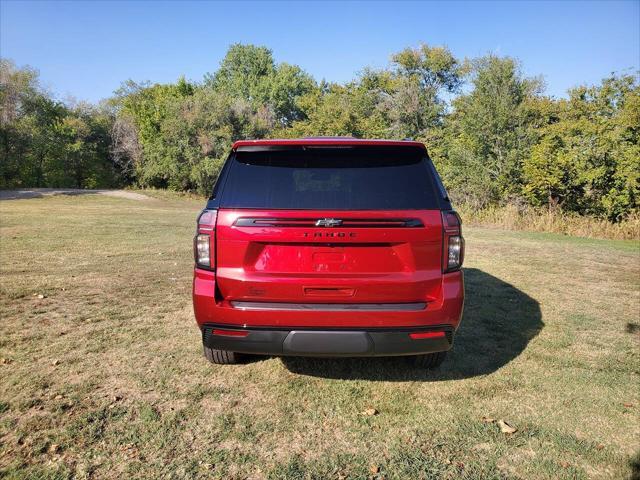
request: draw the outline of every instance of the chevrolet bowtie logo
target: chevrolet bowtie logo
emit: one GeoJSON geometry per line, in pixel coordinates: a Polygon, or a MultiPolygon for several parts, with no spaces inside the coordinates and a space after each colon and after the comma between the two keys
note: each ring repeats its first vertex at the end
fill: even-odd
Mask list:
{"type": "Polygon", "coordinates": [[[338,219],[330,218],[323,218],[325,219],[320,219],[316,221],[315,225],[319,227],[333,227],[338,226],[342,224],[342,220],[338,219]]]}

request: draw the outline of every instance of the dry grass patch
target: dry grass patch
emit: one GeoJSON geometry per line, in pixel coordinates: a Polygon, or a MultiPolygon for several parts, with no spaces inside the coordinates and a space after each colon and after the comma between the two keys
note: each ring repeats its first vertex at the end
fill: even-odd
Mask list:
{"type": "Polygon", "coordinates": [[[640,214],[636,213],[617,223],[588,216],[583,216],[559,210],[552,210],[531,207],[519,208],[513,204],[500,207],[491,206],[479,209],[463,204],[458,206],[464,222],[474,225],[479,225],[514,230],[555,233],[582,237],[624,240],[631,239],[640,240],[640,214]]]}
{"type": "Polygon", "coordinates": [[[202,200],[150,192],[155,201],[143,202],[105,196],[66,196],[0,201],[0,469],[0,476],[11,478],[469,478],[621,478],[631,474],[631,460],[640,446],[639,354],[640,254],[638,243],[579,239],[559,235],[467,228],[467,300],[464,320],[452,355],[437,372],[418,371],[403,359],[363,359],[327,360],[259,358],[243,366],[210,366],[202,356],[199,333],[192,317],[190,292],[194,222],[202,200]],[[507,420],[518,432],[506,435],[482,417],[507,420]],[[378,415],[361,414],[372,406],[378,415]]]}

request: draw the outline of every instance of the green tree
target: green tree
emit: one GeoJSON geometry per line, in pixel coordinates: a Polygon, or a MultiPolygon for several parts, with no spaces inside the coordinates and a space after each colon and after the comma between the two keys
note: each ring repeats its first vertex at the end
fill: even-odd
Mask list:
{"type": "Polygon", "coordinates": [[[307,136],[351,136],[357,138],[384,138],[389,136],[390,122],[389,116],[384,103],[389,95],[390,85],[392,81],[390,72],[382,71],[365,70],[358,80],[344,85],[323,82],[318,88],[301,98],[299,103],[305,112],[305,119],[294,123],[290,129],[275,132],[276,136],[294,137],[307,136]]]}
{"type": "Polygon", "coordinates": [[[349,135],[357,137],[398,138],[415,138],[428,136],[433,129],[438,129],[447,110],[443,94],[457,92],[463,82],[467,67],[455,58],[446,47],[433,47],[423,45],[416,49],[406,49],[392,56],[392,68],[387,70],[365,69],[356,80],[343,85],[325,83],[302,98],[299,103],[304,112],[303,119],[294,123],[289,135],[349,135]]]}
{"type": "Polygon", "coordinates": [[[618,220],[637,207],[639,191],[640,159],[640,88],[637,77],[630,75],[608,77],[599,86],[574,88],[569,93],[569,100],[559,102],[559,116],[557,121],[542,129],[540,143],[533,148],[529,157],[525,160],[524,173],[526,181],[524,192],[532,203],[540,205],[560,205],[566,210],[618,220]]]}
{"type": "Polygon", "coordinates": [[[464,77],[469,69],[467,64],[456,59],[447,47],[441,46],[432,47],[423,43],[419,48],[408,48],[393,55],[392,60],[398,73],[402,76],[416,78],[423,89],[436,91],[444,89],[450,93],[456,93],[462,85],[464,77]]]}
{"type": "Polygon", "coordinates": [[[524,78],[516,61],[510,58],[501,58],[491,55],[473,61],[472,80],[473,91],[453,100],[453,111],[447,120],[443,151],[446,158],[440,158],[446,179],[454,194],[479,206],[497,202],[520,194],[522,183],[521,174],[523,161],[536,138],[535,132],[530,128],[535,122],[537,112],[531,108],[542,90],[542,82],[537,79],[524,78]]]}
{"type": "Polygon", "coordinates": [[[0,187],[9,187],[21,185],[26,180],[24,176],[30,169],[25,166],[25,158],[29,154],[32,143],[32,134],[37,127],[35,119],[30,115],[34,110],[35,104],[40,98],[37,72],[29,68],[19,69],[12,61],[5,59],[0,59],[0,132],[2,143],[0,163],[0,187]]]}
{"type": "Polygon", "coordinates": [[[218,70],[213,74],[208,74],[205,78],[205,85],[234,99],[242,99],[248,102],[256,112],[264,107],[272,110],[279,125],[283,127],[290,126],[293,122],[304,118],[304,114],[298,103],[299,98],[314,89],[315,81],[299,67],[284,63],[276,65],[270,49],[253,45],[234,44],[229,49],[218,70]]]}
{"type": "Polygon", "coordinates": [[[230,47],[218,70],[198,83],[181,78],[171,84],[125,83],[108,102],[98,106],[64,104],[40,87],[37,72],[0,59],[0,187],[41,186],[99,187],[125,182],[144,186],[209,192],[233,141],[245,138],[339,135],[376,138],[415,138],[425,141],[453,197],[476,206],[516,202],[603,217],[616,221],[638,210],[640,159],[640,90],[638,75],[613,75],[598,85],[572,88],[566,101],[543,96],[541,80],[524,76],[516,59],[489,55],[471,61],[458,59],[445,47],[423,45],[396,53],[388,69],[365,69],[352,81],[345,83],[317,82],[296,65],[276,64],[271,51],[265,47],[237,44],[230,47]],[[461,86],[470,78],[470,88],[461,94],[461,86]]]}
{"type": "Polygon", "coordinates": [[[111,116],[101,114],[99,109],[86,105],[72,108],[54,99],[40,87],[37,72],[29,68],[18,68],[9,60],[1,60],[0,65],[0,139],[2,143],[0,150],[0,186],[7,188],[24,187],[58,187],[67,186],[84,187],[113,185],[116,177],[109,153],[111,116]]]}
{"type": "MultiPolygon", "coordinates": [[[[119,117],[124,119],[117,124],[120,129],[125,122],[135,125],[137,141],[140,147],[132,146],[129,142],[117,144],[116,149],[121,157],[126,146],[130,149],[125,153],[134,163],[135,177],[142,186],[165,188],[171,186],[175,188],[187,188],[188,185],[181,184],[175,178],[179,176],[180,164],[180,158],[176,158],[175,146],[170,145],[166,138],[166,123],[172,121],[171,117],[175,116],[176,106],[184,99],[194,94],[194,87],[182,77],[175,85],[163,85],[157,84],[150,86],[128,82],[117,92],[119,109],[119,117]]],[[[122,135],[118,135],[118,140],[122,141],[122,135]]]]}
{"type": "Polygon", "coordinates": [[[468,65],[456,59],[447,47],[438,46],[434,47],[424,44],[417,48],[408,48],[392,56],[394,76],[394,83],[386,104],[391,123],[390,132],[391,136],[417,138],[427,136],[430,130],[438,127],[446,112],[446,103],[442,96],[443,93],[457,93],[464,81],[465,76],[468,72],[468,65]]]}

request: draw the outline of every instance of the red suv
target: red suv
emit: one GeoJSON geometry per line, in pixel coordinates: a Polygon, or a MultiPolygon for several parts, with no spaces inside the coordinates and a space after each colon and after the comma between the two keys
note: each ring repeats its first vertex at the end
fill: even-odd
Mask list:
{"type": "Polygon", "coordinates": [[[349,138],[315,138],[309,139],[237,141],[223,168],[206,207],[199,216],[194,244],[195,260],[193,298],[195,317],[201,330],[205,355],[212,363],[234,364],[245,354],[341,357],[414,355],[424,368],[440,365],[451,345],[463,311],[464,286],[461,268],[464,252],[460,218],[452,209],[448,196],[423,144],[411,141],[361,140],[349,138]]]}

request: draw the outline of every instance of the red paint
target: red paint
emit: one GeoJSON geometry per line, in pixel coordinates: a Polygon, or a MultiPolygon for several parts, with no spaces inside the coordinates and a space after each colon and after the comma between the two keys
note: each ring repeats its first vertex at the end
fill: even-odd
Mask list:
{"type": "MultiPolygon", "coordinates": [[[[223,324],[232,326],[315,327],[369,328],[398,327],[415,327],[447,325],[457,328],[462,314],[464,296],[463,291],[463,279],[461,271],[443,275],[439,283],[439,296],[432,300],[425,310],[405,312],[362,312],[342,311],[336,312],[308,311],[244,311],[233,308],[227,300],[214,297],[216,284],[214,272],[195,268],[194,273],[194,312],[199,326],[208,323],[223,324]]],[[[341,304],[346,297],[340,297],[341,304]]]]}
{"type": "Polygon", "coordinates": [[[217,268],[216,275],[218,288],[224,300],[280,302],[308,302],[304,290],[325,288],[322,303],[394,303],[424,301],[432,301],[438,297],[442,282],[441,259],[442,225],[439,211],[398,211],[370,212],[304,211],[304,217],[315,218],[335,217],[344,219],[355,218],[413,217],[421,219],[426,228],[391,228],[253,227],[238,227],[233,225],[239,217],[300,218],[302,213],[298,211],[219,210],[216,231],[217,268]],[[304,235],[316,232],[331,236],[318,239],[304,235]],[[339,236],[350,232],[356,236],[339,236]],[[345,296],[346,291],[353,291],[353,295],[345,296]]]}
{"type": "MultiPolygon", "coordinates": [[[[462,314],[464,298],[463,274],[460,270],[447,272],[447,241],[450,236],[462,234],[457,214],[439,210],[371,210],[361,211],[221,209],[217,213],[201,217],[198,232],[211,234],[211,256],[216,269],[194,268],[193,304],[198,325],[212,324],[239,328],[272,327],[283,329],[312,328],[377,329],[447,326],[457,330],[462,314]],[[244,310],[232,307],[232,301],[256,302],[360,304],[417,303],[427,302],[426,308],[418,311],[305,311],[244,310]],[[236,221],[244,217],[256,219],[293,219],[278,226],[265,221],[239,227],[236,221]],[[390,219],[418,219],[423,227],[400,227],[389,222],[375,223],[390,219]],[[341,219],[344,224],[334,227],[315,227],[316,219],[341,219]],[[371,220],[363,227],[348,220],[371,220]]],[[[232,148],[262,145],[382,145],[426,148],[420,142],[344,139],[299,139],[295,140],[275,140],[237,141],[232,148]]],[[[443,338],[444,331],[417,331],[409,334],[412,339],[443,338]]],[[[214,335],[240,335],[248,332],[216,329],[214,335]]]]}

